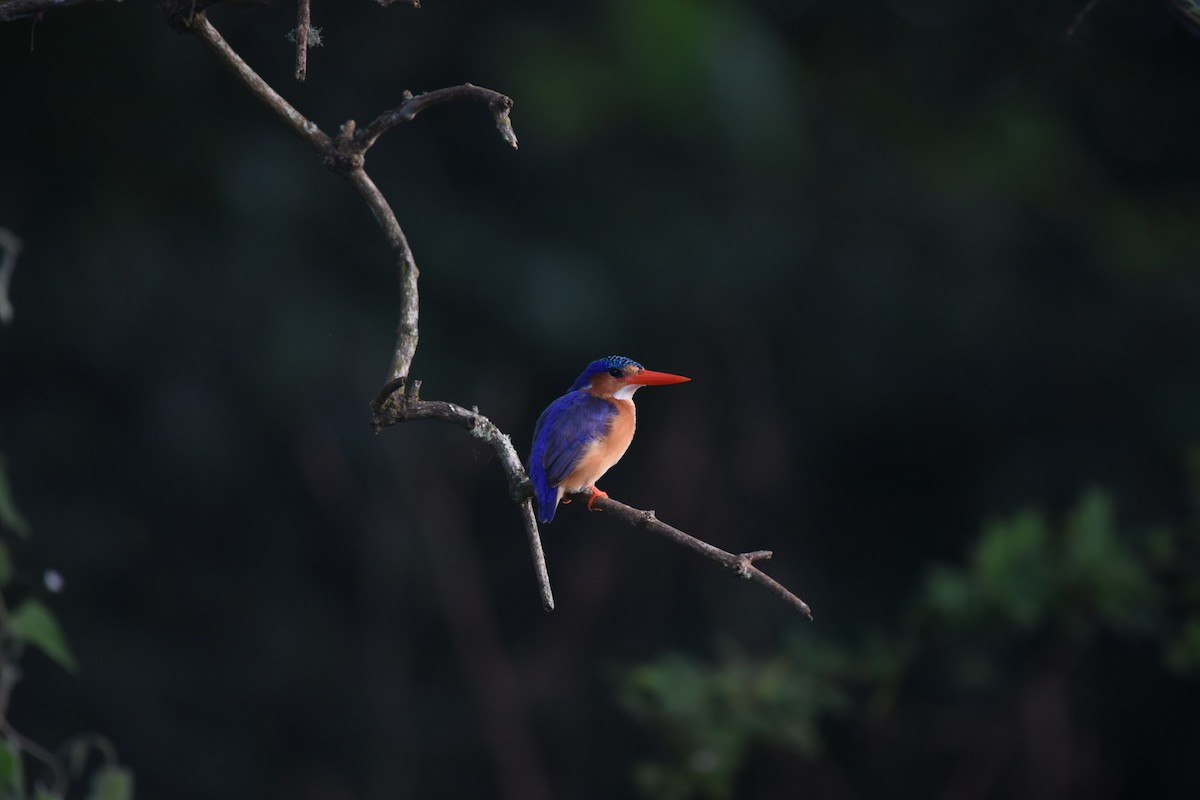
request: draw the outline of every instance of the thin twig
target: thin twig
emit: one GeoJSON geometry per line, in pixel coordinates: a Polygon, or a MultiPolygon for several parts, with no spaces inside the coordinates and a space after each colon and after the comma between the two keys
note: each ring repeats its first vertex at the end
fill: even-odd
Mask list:
{"type": "Polygon", "coordinates": [[[292,0],[156,0],[158,7],[165,17],[169,25],[177,30],[184,31],[188,30],[194,17],[200,13],[215,5],[232,6],[259,8],[281,5],[292,0]]]}
{"type": "Polygon", "coordinates": [[[15,744],[22,750],[46,764],[54,774],[54,789],[57,796],[63,796],[67,787],[67,777],[63,766],[53,754],[36,742],[26,737],[15,729],[7,717],[9,700],[13,689],[22,676],[20,668],[15,662],[9,659],[7,653],[0,653],[0,734],[10,742],[15,744]]]}
{"type": "Polygon", "coordinates": [[[298,134],[324,155],[333,153],[333,142],[318,126],[299,112],[258,75],[232,48],[200,11],[190,20],[188,29],[195,33],[242,82],[271,108],[298,134]]]}
{"type": "MultiPolygon", "coordinates": [[[[727,552],[659,520],[653,511],[639,510],[608,497],[600,496],[595,499],[593,507],[606,511],[630,525],[656,533],[672,540],[728,567],[743,577],[761,584],[794,606],[811,621],[812,615],[810,607],[801,599],[755,566],[755,562],[772,558],[772,551],[763,550],[737,554],[727,552]]],[[[592,496],[585,493],[575,496],[585,502],[592,496]]]]}
{"type": "Polygon", "coordinates": [[[104,2],[108,0],[0,0],[0,22],[8,22],[38,15],[46,11],[62,9],[74,6],[104,2]]]}
{"type": "Polygon", "coordinates": [[[424,110],[435,105],[464,99],[485,103],[492,112],[497,128],[507,143],[515,149],[519,146],[509,116],[513,106],[512,98],[493,90],[468,83],[427,92],[414,96],[406,92],[404,102],[401,106],[384,112],[362,130],[358,138],[369,148],[385,132],[398,124],[411,121],[424,110]]]}
{"type": "Polygon", "coordinates": [[[296,67],[295,76],[297,81],[305,81],[307,72],[307,60],[309,41],[309,33],[311,25],[311,9],[310,0],[298,0],[298,20],[296,32],[296,67]]]}
{"type": "Polygon", "coordinates": [[[51,788],[54,796],[60,797],[64,796],[69,783],[66,771],[53,753],[41,745],[25,736],[15,729],[7,719],[0,719],[0,733],[9,741],[14,743],[22,750],[42,762],[50,769],[54,776],[53,784],[51,788]]]}
{"type": "Polygon", "coordinates": [[[14,315],[14,310],[9,297],[9,288],[11,280],[22,245],[20,239],[8,229],[0,228],[0,248],[4,252],[0,260],[0,323],[7,325],[12,322],[14,315]]]}
{"type": "Polygon", "coordinates": [[[545,763],[538,747],[527,704],[519,700],[523,687],[519,666],[501,634],[500,614],[488,595],[479,551],[472,545],[469,533],[474,524],[467,508],[454,503],[444,475],[426,474],[421,499],[416,502],[416,512],[424,518],[421,526],[433,576],[433,583],[467,687],[476,695],[480,705],[479,726],[492,754],[497,800],[549,800],[553,797],[545,763]]]}

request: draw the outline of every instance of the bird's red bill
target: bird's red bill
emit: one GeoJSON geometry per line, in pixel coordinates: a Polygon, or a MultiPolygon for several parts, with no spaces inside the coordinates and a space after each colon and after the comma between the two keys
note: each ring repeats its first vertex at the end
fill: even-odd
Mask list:
{"type": "Polygon", "coordinates": [[[627,383],[641,385],[666,385],[680,383],[690,381],[690,378],[674,374],[649,370],[642,370],[642,371],[630,376],[625,379],[627,383]]]}

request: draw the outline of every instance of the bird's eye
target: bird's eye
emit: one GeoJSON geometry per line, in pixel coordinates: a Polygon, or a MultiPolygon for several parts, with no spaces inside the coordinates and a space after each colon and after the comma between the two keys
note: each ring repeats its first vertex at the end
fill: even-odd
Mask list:
{"type": "Polygon", "coordinates": [[[608,374],[615,378],[620,378],[624,377],[624,372],[619,368],[613,368],[608,370],[608,374]]]}

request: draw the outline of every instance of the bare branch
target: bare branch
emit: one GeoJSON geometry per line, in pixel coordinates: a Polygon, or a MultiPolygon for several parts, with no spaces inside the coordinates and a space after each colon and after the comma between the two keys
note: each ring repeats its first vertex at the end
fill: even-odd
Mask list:
{"type": "Polygon", "coordinates": [[[514,102],[507,96],[493,90],[467,83],[457,86],[440,89],[414,96],[406,92],[403,104],[397,108],[386,111],[369,124],[360,134],[359,139],[364,145],[364,151],[371,146],[383,133],[400,123],[412,121],[416,116],[429,107],[443,103],[466,99],[484,103],[491,110],[498,129],[506,142],[515,149],[519,146],[509,118],[514,102]]]}
{"type": "Polygon", "coordinates": [[[298,20],[296,32],[296,65],[295,76],[297,81],[305,81],[307,72],[307,56],[309,44],[309,34],[311,26],[311,9],[310,0],[298,0],[298,20]]]}
{"type": "Polygon", "coordinates": [[[486,102],[492,110],[498,126],[504,123],[511,143],[515,146],[508,115],[513,105],[510,98],[492,90],[467,84],[439,90],[415,97],[407,94],[404,105],[383,114],[364,130],[358,131],[353,120],[343,125],[336,140],[330,138],[266,83],[228,44],[201,12],[184,22],[185,29],[196,33],[251,91],[282,118],[321,154],[327,166],[345,175],[365,199],[386,236],[396,258],[399,275],[401,306],[395,347],[388,380],[402,379],[409,375],[418,340],[418,321],[419,299],[417,280],[419,272],[405,236],[389,204],[364,170],[365,153],[382,133],[395,125],[412,119],[428,106],[459,99],[474,99],[486,102]]]}
{"type": "MultiPolygon", "coordinates": [[[[376,431],[405,420],[437,419],[459,425],[493,447],[508,478],[510,495],[519,508],[529,541],[544,608],[552,611],[554,604],[528,479],[510,438],[476,409],[468,410],[449,402],[420,400],[420,381],[408,382],[418,340],[418,269],[406,238],[387,200],[364,170],[365,152],[388,130],[415,117],[431,106],[462,99],[486,103],[503,138],[515,149],[518,145],[510,120],[513,100],[498,92],[469,84],[440,89],[415,96],[405,91],[403,104],[382,114],[359,132],[353,119],[344,124],[333,140],[268,85],[229,45],[203,14],[205,8],[218,2],[240,5],[275,5],[281,0],[159,0],[159,5],[172,26],[195,33],[244,84],[320,154],[328,167],[346,176],[364,198],[388,240],[399,267],[401,305],[396,344],[388,380],[372,405],[376,431]]],[[[642,511],[602,496],[594,502],[631,525],[658,533],[698,552],[763,585],[812,619],[808,604],[757,568],[755,562],[771,558],[770,550],[732,554],[657,520],[653,511],[642,511]]],[[[0,21],[33,15],[45,10],[102,0],[0,0],[0,21]]],[[[311,32],[310,0],[298,0],[296,78],[305,80],[311,32]]],[[[6,250],[0,277],[0,320],[12,318],[5,291],[20,242],[0,239],[6,250]]],[[[398,0],[376,0],[385,7],[398,0]]],[[[1079,17],[1096,5],[1093,0],[1079,17]]],[[[419,0],[405,0],[416,8],[419,0]]]]}
{"type": "MultiPolygon", "coordinates": [[[[408,420],[438,419],[459,425],[494,448],[508,477],[510,494],[519,507],[529,541],[544,607],[549,610],[555,607],[525,470],[508,436],[481,414],[444,401],[426,401],[419,398],[420,382],[407,383],[418,340],[418,269],[405,236],[390,206],[363,168],[366,151],[390,128],[413,119],[430,106],[462,99],[487,103],[505,140],[517,147],[509,116],[513,104],[510,98],[493,90],[466,84],[413,96],[407,93],[403,105],[382,114],[359,132],[352,120],[343,125],[336,140],[332,140],[270,87],[239,57],[201,12],[186,23],[250,89],[324,156],[327,165],[345,175],[361,194],[387,237],[399,267],[401,306],[396,345],[387,383],[373,404],[375,430],[408,420]]],[[[640,511],[605,497],[596,501],[632,525],[661,534],[700,553],[769,588],[811,619],[811,612],[806,603],[754,566],[756,561],[771,558],[768,550],[733,555],[657,520],[652,512],[640,511]]]]}
{"type": "Polygon", "coordinates": [[[345,175],[363,196],[386,236],[396,258],[400,275],[401,314],[397,334],[397,342],[389,374],[390,379],[407,377],[418,339],[418,298],[417,281],[418,271],[406,238],[389,204],[363,169],[365,151],[368,147],[355,132],[353,121],[344,124],[335,142],[274,90],[238,55],[202,13],[198,13],[185,23],[186,28],[200,37],[229,69],[261,100],[287,122],[289,126],[316,149],[328,167],[345,175]]]}
{"type": "Polygon", "coordinates": [[[0,323],[7,325],[12,322],[14,315],[14,310],[9,297],[9,289],[10,283],[22,245],[20,239],[8,229],[0,228],[0,249],[4,250],[0,261],[0,323]]]}
{"type": "MultiPolygon", "coordinates": [[[[660,521],[653,511],[640,510],[604,496],[598,496],[594,502],[594,507],[606,511],[632,526],[650,531],[666,537],[728,567],[743,577],[761,584],[792,605],[811,620],[812,614],[808,604],[755,566],[756,561],[771,559],[773,552],[765,550],[736,554],[725,551],[660,521]]],[[[591,494],[583,493],[575,497],[586,502],[591,499],[591,494]]]]}
{"type": "Polygon", "coordinates": [[[320,153],[328,167],[346,176],[363,197],[386,236],[398,264],[400,289],[400,311],[396,343],[388,380],[374,404],[376,430],[406,419],[442,419],[462,426],[491,445],[498,455],[509,478],[510,492],[519,508],[529,541],[544,608],[552,610],[554,603],[536,520],[528,490],[521,488],[526,479],[524,469],[508,437],[483,415],[446,402],[418,400],[419,381],[414,382],[411,394],[406,387],[419,336],[418,324],[419,298],[417,282],[419,272],[406,238],[389,203],[363,168],[366,150],[390,127],[411,119],[430,105],[462,98],[485,100],[510,143],[517,146],[507,116],[512,107],[512,99],[491,90],[468,85],[439,90],[416,98],[405,92],[405,104],[392,112],[386,112],[363,132],[357,132],[353,119],[344,124],[333,140],[273,90],[229,45],[201,12],[185,18],[164,8],[173,21],[199,36],[247,87],[320,153]]]}
{"type": "Polygon", "coordinates": [[[347,177],[364,198],[384,233],[395,256],[399,275],[400,307],[395,346],[389,372],[389,381],[402,381],[409,376],[419,337],[418,321],[419,317],[418,269],[404,233],[387,201],[361,166],[361,155],[359,165],[348,173],[347,177]]]}
{"type": "Polygon", "coordinates": [[[507,477],[510,497],[519,507],[524,528],[528,537],[543,606],[548,611],[554,609],[554,601],[532,501],[532,493],[523,464],[512,443],[510,437],[476,409],[470,410],[449,402],[421,400],[419,396],[420,381],[413,381],[410,388],[403,379],[395,379],[386,384],[372,404],[375,430],[379,432],[385,427],[404,421],[434,419],[452,423],[464,428],[473,436],[487,443],[494,450],[507,477]]]}
{"type": "MultiPolygon", "coordinates": [[[[394,379],[386,384],[372,404],[375,431],[401,422],[426,419],[436,419],[459,425],[493,447],[507,476],[511,499],[520,506],[535,563],[545,609],[552,610],[553,602],[531,496],[532,492],[524,467],[508,436],[500,431],[489,419],[478,412],[448,402],[423,400],[419,397],[420,381],[414,381],[409,388],[404,379],[394,379]]],[[[772,551],[760,550],[737,554],[727,552],[657,519],[654,512],[637,509],[601,495],[593,504],[632,526],[654,532],[695,551],[731,569],[741,576],[759,583],[812,619],[811,609],[804,601],[758,568],[754,563],[772,558],[772,551]]],[[[591,494],[584,493],[574,497],[585,502],[591,499],[591,494]]]]}
{"type": "Polygon", "coordinates": [[[186,29],[194,32],[247,87],[286,122],[292,129],[320,152],[327,155],[334,151],[332,140],[314,123],[306,118],[271,87],[238,55],[201,12],[197,12],[186,24],[186,29]]]}
{"type": "Polygon", "coordinates": [[[254,7],[268,7],[281,5],[291,0],[157,0],[157,5],[166,18],[169,25],[179,31],[184,31],[188,30],[195,16],[211,7],[218,5],[254,7]]]}
{"type": "Polygon", "coordinates": [[[57,10],[75,6],[93,4],[108,0],[0,0],[0,22],[8,22],[38,15],[47,11],[57,10]]]}

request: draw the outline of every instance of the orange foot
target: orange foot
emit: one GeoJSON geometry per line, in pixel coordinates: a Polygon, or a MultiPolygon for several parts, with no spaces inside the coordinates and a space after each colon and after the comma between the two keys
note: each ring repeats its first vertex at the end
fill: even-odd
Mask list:
{"type": "Polygon", "coordinates": [[[588,510],[598,512],[603,510],[601,509],[594,508],[593,505],[596,499],[601,497],[608,498],[608,494],[594,486],[590,487],[591,496],[587,504],[588,510]]]}

